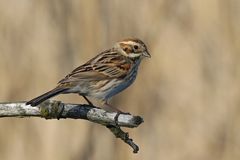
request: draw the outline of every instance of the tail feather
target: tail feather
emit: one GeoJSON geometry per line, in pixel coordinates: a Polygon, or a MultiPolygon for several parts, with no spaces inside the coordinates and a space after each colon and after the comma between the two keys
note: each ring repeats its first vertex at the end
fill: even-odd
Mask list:
{"type": "Polygon", "coordinates": [[[44,101],[63,92],[67,90],[69,88],[56,88],[46,93],[44,93],[44,94],[37,97],[27,102],[26,101],[26,105],[36,106],[43,102],[44,101]]]}

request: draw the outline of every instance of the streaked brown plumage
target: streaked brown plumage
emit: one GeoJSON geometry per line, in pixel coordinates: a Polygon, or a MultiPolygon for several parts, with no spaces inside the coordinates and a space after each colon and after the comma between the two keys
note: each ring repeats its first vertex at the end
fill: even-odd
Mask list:
{"type": "Polygon", "coordinates": [[[101,100],[107,103],[107,100],[116,94],[120,92],[132,84],[136,77],[139,65],[141,61],[144,57],[150,57],[146,46],[141,40],[134,38],[129,38],[122,41],[116,43],[112,48],[105,51],[99,54],[84,64],[80,66],[75,69],[58,83],[57,87],[50,91],[42,95],[31,100],[26,103],[35,106],[48,99],[59,94],[76,93],[82,96],[91,104],[91,102],[85,97],[93,97],[101,100]]]}

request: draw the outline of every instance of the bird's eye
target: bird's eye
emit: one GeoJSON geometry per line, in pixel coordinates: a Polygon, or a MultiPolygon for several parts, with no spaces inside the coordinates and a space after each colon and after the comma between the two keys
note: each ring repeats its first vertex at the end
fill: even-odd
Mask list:
{"type": "Polygon", "coordinates": [[[140,48],[136,45],[134,45],[134,49],[138,50],[136,49],[140,48]]]}

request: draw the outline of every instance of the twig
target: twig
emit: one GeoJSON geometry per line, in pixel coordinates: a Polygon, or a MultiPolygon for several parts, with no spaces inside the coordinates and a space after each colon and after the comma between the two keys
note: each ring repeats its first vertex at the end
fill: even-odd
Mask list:
{"type": "Polygon", "coordinates": [[[133,153],[137,153],[139,151],[139,147],[135,144],[131,138],[129,138],[129,134],[126,132],[122,131],[120,127],[116,126],[108,125],[109,126],[105,126],[117,137],[115,138],[119,138],[129,145],[133,148],[133,153]]]}
{"type": "Polygon", "coordinates": [[[22,118],[27,117],[39,117],[49,119],[64,119],[68,118],[77,119],[84,119],[96,123],[103,125],[110,129],[110,130],[116,137],[121,139],[133,148],[133,152],[136,153],[138,152],[139,148],[131,139],[126,132],[122,131],[120,127],[126,127],[131,128],[138,127],[144,120],[139,116],[135,116],[128,114],[119,114],[117,121],[115,119],[118,113],[114,112],[108,112],[100,108],[84,104],[66,104],[59,101],[47,101],[36,107],[32,107],[28,105],[25,105],[25,102],[20,102],[0,103],[0,118],[7,117],[18,117],[22,118]]]}

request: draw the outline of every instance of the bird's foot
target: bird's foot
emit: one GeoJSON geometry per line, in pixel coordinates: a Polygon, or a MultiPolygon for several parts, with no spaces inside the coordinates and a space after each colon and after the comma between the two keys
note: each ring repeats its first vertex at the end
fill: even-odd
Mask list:
{"type": "MultiPolygon", "coordinates": [[[[92,102],[85,96],[81,95],[88,103],[90,106],[94,106],[92,102]]],[[[80,95],[80,94],[79,93],[79,95],[80,95]]]]}
{"type": "Polygon", "coordinates": [[[118,123],[118,119],[121,113],[122,114],[130,115],[130,113],[126,112],[124,112],[113,106],[109,104],[105,103],[103,106],[103,108],[105,111],[112,112],[116,112],[117,113],[114,118],[114,120],[115,124],[113,124],[117,127],[119,127],[118,123]]]}

